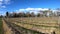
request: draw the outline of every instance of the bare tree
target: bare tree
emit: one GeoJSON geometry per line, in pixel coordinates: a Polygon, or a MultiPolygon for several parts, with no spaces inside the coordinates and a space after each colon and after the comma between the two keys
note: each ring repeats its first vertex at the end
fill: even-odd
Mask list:
{"type": "Polygon", "coordinates": [[[26,15],[27,17],[31,17],[31,16],[30,12],[27,12],[26,15]]]}
{"type": "Polygon", "coordinates": [[[33,11],[31,14],[31,17],[35,17],[35,15],[33,11]]]}

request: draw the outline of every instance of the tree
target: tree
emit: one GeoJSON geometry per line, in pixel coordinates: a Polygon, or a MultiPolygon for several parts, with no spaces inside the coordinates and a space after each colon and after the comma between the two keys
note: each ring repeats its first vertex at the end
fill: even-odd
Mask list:
{"type": "Polygon", "coordinates": [[[47,16],[48,11],[46,9],[44,12],[43,10],[43,15],[46,16],[47,16]]]}
{"type": "Polygon", "coordinates": [[[2,16],[4,15],[0,15],[0,18],[4,17],[2,16]]]}
{"type": "Polygon", "coordinates": [[[13,17],[17,17],[17,13],[13,13],[13,17]]]}
{"type": "Polygon", "coordinates": [[[56,10],[60,10],[60,8],[56,8],[56,10]]]}
{"type": "Polygon", "coordinates": [[[35,17],[35,15],[33,11],[31,14],[31,17],[35,17]]]}
{"type": "Polygon", "coordinates": [[[21,17],[26,17],[26,16],[24,12],[20,12],[19,14],[18,12],[18,16],[21,17]]]}
{"type": "Polygon", "coordinates": [[[9,15],[8,11],[7,13],[6,11],[6,17],[10,16],[9,15]]]}
{"type": "Polygon", "coordinates": [[[51,16],[52,12],[50,8],[49,10],[46,10],[43,12],[44,16],[48,17],[51,16]]]}
{"type": "Polygon", "coordinates": [[[30,12],[27,12],[26,15],[27,17],[31,17],[31,16],[30,12]]]}
{"type": "Polygon", "coordinates": [[[40,13],[39,14],[38,12],[37,17],[40,17],[40,13]]]}
{"type": "Polygon", "coordinates": [[[44,13],[43,15],[44,11],[40,10],[38,14],[39,15],[41,16],[39,17],[43,17],[44,13]]]}

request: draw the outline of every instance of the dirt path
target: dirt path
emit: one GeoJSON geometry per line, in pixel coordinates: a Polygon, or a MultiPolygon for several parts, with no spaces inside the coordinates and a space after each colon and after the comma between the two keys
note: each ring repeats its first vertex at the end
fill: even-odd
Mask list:
{"type": "Polygon", "coordinates": [[[3,21],[2,19],[3,23],[4,34],[12,34],[11,28],[7,27],[9,26],[4,22],[4,19],[3,21]]]}

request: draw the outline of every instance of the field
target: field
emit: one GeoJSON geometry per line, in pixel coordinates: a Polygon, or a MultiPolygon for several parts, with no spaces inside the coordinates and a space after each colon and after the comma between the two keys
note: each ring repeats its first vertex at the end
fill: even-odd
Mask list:
{"type": "Polygon", "coordinates": [[[23,18],[9,18],[5,20],[10,21],[8,22],[12,23],[21,27],[23,27],[27,29],[33,30],[45,33],[47,32],[50,33],[54,31],[58,34],[59,34],[60,30],[60,26],[59,28],[60,22],[59,24],[60,20],[59,22],[60,18],[58,17],[31,17],[25,18],[21,17],[23,18]]]}
{"type": "Polygon", "coordinates": [[[2,32],[2,19],[0,17],[0,34],[2,34],[3,30],[2,32]]]}

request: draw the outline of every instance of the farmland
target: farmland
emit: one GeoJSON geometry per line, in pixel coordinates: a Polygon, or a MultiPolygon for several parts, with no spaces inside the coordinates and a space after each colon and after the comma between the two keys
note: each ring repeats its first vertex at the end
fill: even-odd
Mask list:
{"type": "MultiPolygon", "coordinates": [[[[17,26],[22,27],[27,29],[36,31],[44,33],[52,33],[54,30],[56,33],[56,34],[60,34],[59,31],[60,33],[60,30],[59,23],[60,25],[59,20],[60,20],[59,17],[29,17],[25,18],[27,17],[23,17],[21,18],[7,18],[6,21],[7,21],[14,25],[14,27],[16,27],[17,29],[17,26]]],[[[22,29],[20,28],[18,28],[18,30],[22,29]]]]}

